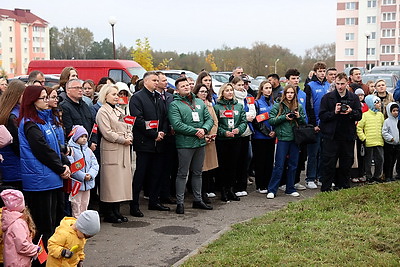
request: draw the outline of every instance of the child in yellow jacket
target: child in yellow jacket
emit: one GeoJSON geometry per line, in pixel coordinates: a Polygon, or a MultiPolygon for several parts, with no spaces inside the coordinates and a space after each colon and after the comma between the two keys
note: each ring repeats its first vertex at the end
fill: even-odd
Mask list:
{"type": "Polygon", "coordinates": [[[384,153],[383,149],[384,141],[382,135],[382,129],[384,121],[384,116],[382,112],[380,112],[381,104],[380,98],[374,95],[368,95],[365,99],[365,101],[368,106],[369,110],[363,113],[362,120],[358,122],[357,127],[357,134],[360,140],[364,142],[365,140],[365,167],[366,177],[368,182],[382,182],[382,175],[384,158],[383,157],[384,153]],[[372,159],[374,160],[375,166],[374,170],[374,174],[372,176],[371,165],[372,159]]]}
{"type": "Polygon", "coordinates": [[[48,256],[46,266],[83,266],[83,261],[85,257],[84,250],[86,239],[96,235],[100,230],[100,221],[98,212],[93,210],[88,210],[81,213],[77,219],[72,217],[65,217],[61,222],[59,227],[57,227],[55,232],[52,237],[48,241],[48,256]]]}

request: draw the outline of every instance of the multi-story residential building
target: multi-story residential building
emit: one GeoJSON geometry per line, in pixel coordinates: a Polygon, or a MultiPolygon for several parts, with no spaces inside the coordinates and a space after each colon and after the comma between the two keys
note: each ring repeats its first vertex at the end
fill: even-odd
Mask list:
{"type": "Polygon", "coordinates": [[[354,66],[371,68],[375,66],[396,65],[400,65],[400,32],[399,28],[400,12],[400,7],[396,0],[338,0],[337,5],[337,21],[336,44],[336,69],[342,70],[347,67],[352,67],[354,66]]]}
{"type": "Polygon", "coordinates": [[[0,70],[5,71],[9,78],[18,75],[27,73],[28,67],[30,60],[39,59],[50,59],[49,31],[48,22],[35,15],[28,10],[22,9],[8,10],[4,9],[0,9],[0,70]]]}

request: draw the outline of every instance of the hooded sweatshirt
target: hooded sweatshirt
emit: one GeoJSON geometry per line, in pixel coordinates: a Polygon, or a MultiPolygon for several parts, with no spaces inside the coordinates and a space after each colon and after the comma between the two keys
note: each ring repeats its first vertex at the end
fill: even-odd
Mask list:
{"type": "Polygon", "coordinates": [[[397,126],[398,120],[398,118],[393,116],[390,110],[391,106],[395,104],[398,105],[398,104],[394,102],[390,102],[386,107],[386,110],[388,117],[384,122],[382,130],[382,135],[384,139],[385,142],[392,145],[398,145],[400,144],[399,135],[399,131],[397,126]]]}
{"type": "MultiPolygon", "coordinates": [[[[238,103],[242,104],[246,113],[246,119],[250,117],[251,117],[255,118],[256,114],[257,116],[255,106],[254,104],[248,104],[246,98],[248,96],[252,96],[248,94],[246,90],[242,91],[234,90],[234,93],[238,103]]],[[[252,134],[252,129],[249,127],[252,127],[251,122],[249,123],[248,121],[248,125],[245,132],[242,135],[243,137],[248,136],[252,134]]]]}
{"type": "Polygon", "coordinates": [[[366,147],[383,146],[384,144],[382,133],[382,128],[384,120],[384,116],[380,111],[376,109],[374,105],[375,101],[380,99],[376,96],[372,95],[368,95],[365,99],[365,101],[368,106],[369,110],[362,114],[362,120],[358,122],[357,127],[357,135],[361,141],[365,141],[366,147]]]}
{"type": "Polygon", "coordinates": [[[17,211],[10,211],[3,207],[2,216],[2,227],[3,233],[4,251],[3,249],[4,266],[31,266],[31,258],[37,254],[38,250],[38,246],[32,243],[32,240],[28,226],[25,220],[21,218],[23,214],[17,211]]]}

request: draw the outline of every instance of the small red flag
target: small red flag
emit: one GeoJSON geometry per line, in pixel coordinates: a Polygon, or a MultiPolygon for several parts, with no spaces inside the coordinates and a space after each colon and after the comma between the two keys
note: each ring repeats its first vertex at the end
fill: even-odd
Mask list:
{"type": "Polygon", "coordinates": [[[90,132],[97,134],[98,126],[96,123],[93,125],[92,131],[90,132]]]}
{"type": "Polygon", "coordinates": [[[247,103],[248,104],[254,104],[255,102],[255,98],[253,97],[246,97],[247,103]]]}
{"type": "Polygon", "coordinates": [[[118,104],[128,104],[128,97],[119,97],[118,104]]]}
{"type": "Polygon", "coordinates": [[[38,257],[37,257],[41,265],[42,264],[47,260],[48,255],[46,251],[43,243],[42,236],[41,236],[39,241],[38,243],[39,249],[38,253],[38,257]]]}
{"type": "Polygon", "coordinates": [[[85,167],[85,162],[84,158],[81,158],[81,159],[71,164],[70,170],[72,174],[73,173],[74,173],[80,170],[85,167]]]}
{"type": "Polygon", "coordinates": [[[135,123],[136,117],[132,116],[125,116],[123,119],[125,123],[133,125],[135,123]]]}
{"type": "Polygon", "coordinates": [[[146,130],[153,129],[157,129],[158,127],[158,122],[159,124],[158,120],[154,120],[150,121],[145,121],[146,129],[146,130]]]}
{"type": "Polygon", "coordinates": [[[77,129],[76,125],[71,131],[68,136],[69,137],[73,136],[77,130],[77,129]]]}
{"type": "Polygon", "coordinates": [[[269,119],[269,115],[268,112],[267,112],[260,114],[256,116],[256,118],[257,122],[261,122],[266,120],[269,119]]]}
{"type": "Polygon", "coordinates": [[[74,184],[73,185],[71,192],[71,196],[73,197],[78,194],[79,190],[81,186],[82,182],[78,181],[73,179],[74,184]]]}

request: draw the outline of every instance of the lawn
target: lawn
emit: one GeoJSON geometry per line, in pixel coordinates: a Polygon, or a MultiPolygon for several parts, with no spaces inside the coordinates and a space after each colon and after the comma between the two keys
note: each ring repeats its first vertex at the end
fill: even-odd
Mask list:
{"type": "Polygon", "coordinates": [[[241,224],[234,225],[232,230],[226,233],[195,256],[186,261],[184,266],[313,266],[321,265],[332,266],[400,266],[400,182],[355,187],[347,190],[319,194],[313,198],[289,204],[286,208],[266,215],[241,224]]]}

